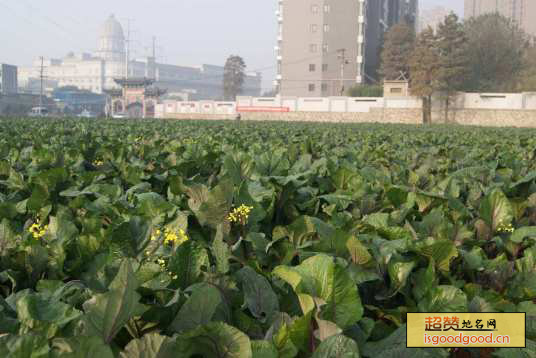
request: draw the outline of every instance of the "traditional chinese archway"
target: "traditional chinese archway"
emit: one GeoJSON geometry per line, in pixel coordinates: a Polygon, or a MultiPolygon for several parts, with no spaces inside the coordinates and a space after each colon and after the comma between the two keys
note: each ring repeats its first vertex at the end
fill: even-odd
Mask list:
{"type": "Polygon", "coordinates": [[[123,115],[130,118],[154,118],[155,113],[154,109],[159,97],[163,95],[166,91],[152,86],[155,80],[144,78],[114,79],[117,84],[121,86],[121,89],[114,89],[105,91],[108,95],[107,112],[108,116],[123,115]]]}

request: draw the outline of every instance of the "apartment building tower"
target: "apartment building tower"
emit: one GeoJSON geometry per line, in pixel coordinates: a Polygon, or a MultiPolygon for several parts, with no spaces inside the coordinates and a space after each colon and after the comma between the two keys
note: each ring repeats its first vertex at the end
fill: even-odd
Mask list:
{"type": "Polygon", "coordinates": [[[17,67],[12,65],[4,64],[0,64],[0,95],[17,94],[18,90],[17,67]]]}
{"type": "Polygon", "coordinates": [[[276,47],[278,68],[276,83],[281,96],[320,97],[341,95],[349,88],[356,84],[373,83],[378,81],[376,73],[380,63],[380,55],[384,33],[393,25],[403,21],[416,28],[418,13],[418,0],[279,0],[277,14],[279,27],[278,42],[276,47]]]}
{"type": "Polygon", "coordinates": [[[503,15],[516,21],[521,28],[528,34],[532,36],[536,36],[536,0],[465,0],[465,18],[476,17],[488,13],[498,13],[503,15]]]}

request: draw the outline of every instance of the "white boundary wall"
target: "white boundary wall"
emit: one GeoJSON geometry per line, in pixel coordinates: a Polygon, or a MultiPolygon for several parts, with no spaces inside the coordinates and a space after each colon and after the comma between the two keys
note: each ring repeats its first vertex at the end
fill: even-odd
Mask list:
{"type": "MultiPolygon", "coordinates": [[[[285,112],[323,112],[346,113],[369,113],[373,108],[394,109],[420,109],[422,105],[421,99],[414,97],[387,98],[379,97],[283,97],[238,97],[236,102],[200,101],[190,101],[186,102],[171,100],[166,100],[156,106],[156,118],[164,118],[168,115],[181,114],[233,115],[237,113],[237,107],[240,112],[247,111],[269,112],[273,109],[285,112]]],[[[452,110],[477,109],[500,110],[536,110],[536,93],[461,93],[452,104],[452,110]]],[[[435,101],[433,102],[441,106],[441,102],[435,101]]]]}

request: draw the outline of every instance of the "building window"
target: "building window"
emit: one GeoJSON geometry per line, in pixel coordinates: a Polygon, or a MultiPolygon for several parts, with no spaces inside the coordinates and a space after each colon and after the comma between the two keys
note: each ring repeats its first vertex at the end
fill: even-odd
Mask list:
{"type": "Polygon", "coordinates": [[[327,72],[328,70],[328,64],[322,64],[322,72],[327,72]]]}
{"type": "Polygon", "coordinates": [[[316,70],[316,65],[314,64],[309,64],[309,72],[315,72],[316,70]]]}
{"type": "Polygon", "coordinates": [[[314,92],[315,90],[315,84],[309,84],[308,87],[309,92],[314,92]]]}
{"type": "Polygon", "coordinates": [[[311,5],[311,12],[315,14],[318,13],[318,5],[311,5]]]}
{"type": "Polygon", "coordinates": [[[331,9],[329,4],[325,4],[327,5],[324,5],[324,11],[325,13],[329,13],[331,9]]]}
{"type": "Polygon", "coordinates": [[[328,24],[324,24],[324,32],[326,33],[330,31],[330,26],[328,24]]]}
{"type": "Polygon", "coordinates": [[[312,24],[310,27],[312,33],[316,33],[318,28],[319,27],[315,24],[312,24]]]}
{"type": "Polygon", "coordinates": [[[327,83],[323,83],[322,82],[321,87],[322,92],[327,92],[328,90],[328,85],[327,83]]]}
{"type": "Polygon", "coordinates": [[[323,52],[323,53],[327,53],[329,52],[329,48],[328,44],[324,44],[322,48],[323,52]]]}
{"type": "Polygon", "coordinates": [[[310,47],[310,52],[312,53],[316,53],[317,51],[317,45],[315,44],[311,44],[310,47]]]}

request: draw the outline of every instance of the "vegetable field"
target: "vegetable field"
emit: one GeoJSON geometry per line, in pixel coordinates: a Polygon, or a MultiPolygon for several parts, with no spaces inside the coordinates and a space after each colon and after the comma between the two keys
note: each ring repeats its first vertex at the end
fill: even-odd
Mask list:
{"type": "Polygon", "coordinates": [[[536,244],[536,130],[374,125],[145,121],[97,121],[6,119],[0,120],[0,357],[145,358],[192,357],[222,358],[375,357],[536,357],[536,244]],[[527,349],[468,350],[406,349],[406,312],[527,312],[527,349]]]}

